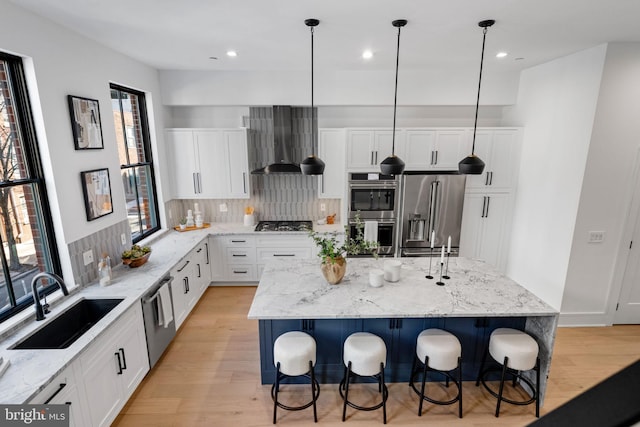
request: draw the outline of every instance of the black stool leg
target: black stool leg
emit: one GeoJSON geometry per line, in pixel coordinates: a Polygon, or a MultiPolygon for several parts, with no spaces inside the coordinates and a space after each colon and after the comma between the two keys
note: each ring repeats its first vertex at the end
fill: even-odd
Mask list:
{"type": "Polygon", "coordinates": [[[346,418],[346,410],[348,398],[348,395],[349,381],[351,373],[351,361],[349,361],[348,364],[347,368],[345,372],[345,377],[344,382],[345,386],[345,390],[343,406],[343,410],[342,421],[344,422],[346,418]]]}
{"type": "Polygon", "coordinates": [[[541,359],[537,358],[535,367],[536,373],[536,386],[534,392],[536,409],[536,418],[539,418],[539,398],[540,376],[540,360],[541,359]]]}
{"type": "Polygon", "coordinates": [[[314,369],[312,361],[309,361],[310,374],[311,378],[311,387],[313,404],[314,422],[318,423],[317,422],[317,417],[316,400],[316,396],[315,391],[316,387],[315,382],[315,376],[314,369]]]}
{"type": "Polygon", "coordinates": [[[420,400],[419,407],[419,411],[418,413],[420,417],[422,414],[423,405],[424,399],[424,395],[426,382],[428,369],[428,356],[425,356],[424,364],[422,381],[421,386],[420,400]]]}
{"type": "Polygon", "coordinates": [[[275,396],[274,401],[273,420],[273,424],[276,424],[276,416],[278,401],[279,382],[280,376],[280,362],[277,363],[276,375],[274,384],[274,388],[275,396]]]}
{"type": "Polygon", "coordinates": [[[459,390],[458,394],[459,410],[459,418],[462,418],[462,366],[461,357],[459,357],[458,360],[458,382],[459,390]]]}
{"type": "Polygon", "coordinates": [[[508,357],[505,357],[502,372],[498,396],[496,411],[495,416],[499,418],[499,411],[503,393],[505,377],[507,370],[508,361],[508,357]]]}
{"type": "Polygon", "coordinates": [[[409,384],[410,387],[413,387],[413,381],[414,375],[417,369],[417,365],[418,359],[416,354],[414,354],[412,365],[411,374],[409,384]]]}
{"type": "Polygon", "coordinates": [[[383,403],[383,423],[385,424],[387,423],[386,406],[386,399],[387,397],[385,391],[384,369],[384,365],[381,361],[380,367],[381,377],[381,381],[380,386],[382,395],[383,403]]]}
{"type": "Polygon", "coordinates": [[[483,356],[482,358],[480,367],[477,378],[476,382],[476,386],[479,386],[481,378],[482,373],[485,365],[487,353],[488,353],[488,348],[483,352],[483,356]]]}

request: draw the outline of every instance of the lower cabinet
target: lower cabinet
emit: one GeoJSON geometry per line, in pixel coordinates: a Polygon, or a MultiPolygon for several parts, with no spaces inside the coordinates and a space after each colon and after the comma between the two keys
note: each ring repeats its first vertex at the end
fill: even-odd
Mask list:
{"type": "Polygon", "coordinates": [[[211,255],[209,252],[209,239],[205,239],[184,257],[182,261],[172,268],[170,274],[173,278],[171,284],[171,291],[176,328],[178,329],[199,300],[211,281],[211,255]]]}
{"type": "Polygon", "coordinates": [[[149,369],[146,341],[143,323],[141,306],[137,304],[131,308],[118,320],[81,355],[80,361],[84,383],[83,389],[87,405],[88,425],[95,426],[108,426],[116,417],[149,369]]]}
{"type": "Polygon", "coordinates": [[[83,394],[81,394],[79,388],[82,388],[82,375],[77,374],[78,367],[78,363],[74,362],[66,368],[42,391],[28,403],[33,404],[64,404],[69,405],[69,427],[83,427],[89,425],[84,411],[88,408],[83,394]]]}

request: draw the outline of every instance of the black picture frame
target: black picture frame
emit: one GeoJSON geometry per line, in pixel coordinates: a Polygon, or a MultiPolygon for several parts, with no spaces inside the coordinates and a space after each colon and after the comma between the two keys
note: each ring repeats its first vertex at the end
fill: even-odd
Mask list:
{"type": "Polygon", "coordinates": [[[75,150],[103,149],[103,137],[100,117],[99,102],[98,100],[71,95],[67,96],[70,114],[75,150]]]}
{"type": "Polygon", "coordinates": [[[113,212],[109,172],[107,168],[85,171],[80,172],[87,220],[91,221],[109,214],[113,212]]]}

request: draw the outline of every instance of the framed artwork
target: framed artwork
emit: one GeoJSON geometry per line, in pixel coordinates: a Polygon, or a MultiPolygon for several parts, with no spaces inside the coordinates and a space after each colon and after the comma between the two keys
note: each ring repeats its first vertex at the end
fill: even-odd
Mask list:
{"type": "Polygon", "coordinates": [[[87,220],[91,221],[113,212],[109,176],[109,172],[107,168],[81,172],[81,177],[87,220]]]}
{"type": "Polygon", "coordinates": [[[103,149],[103,141],[98,100],[68,95],[68,102],[70,111],[72,131],[76,150],[93,149],[103,149]]]}

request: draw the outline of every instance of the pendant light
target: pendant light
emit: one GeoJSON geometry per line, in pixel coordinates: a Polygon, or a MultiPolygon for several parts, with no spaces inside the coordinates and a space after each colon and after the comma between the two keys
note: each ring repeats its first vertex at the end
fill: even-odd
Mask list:
{"type": "Polygon", "coordinates": [[[310,28],[311,38],[311,104],[312,126],[312,154],[303,160],[300,165],[301,170],[303,175],[322,175],[325,168],[325,163],[320,158],[315,155],[314,149],[317,140],[316,129],[314,103],[314,42],[313,44],[314,28],[319,24],[319,20],[315,19],[307,19],[303,22],[310,28]]]}
{"type": "Polygon", "coordinates": [[[398,20],[393,20],[392,25],[398,29],[396,62],[395,83],[394,101],[393,120],[392,149],[392,154],[381,162],[380,167],[382,173],[388,175],[395,175],[400,174],[404,171],[405,163],[400,158],[395,155],[395,141],[397,98],[398,75],[400,39],[401,28],[407,24],[407,20],[402,19],[398,20]]]}
{"type": "Polygon", "coordinates": [[[483,28],[483,38],[478,87],[473,136],[472,149],[472,153],[459,162],[459,172],[463,174],[468,174],[477,175],[482,174],[485,166],[485,164],[479,157],[474,154],[479,104],[483,65],[483,61],[484,55],[486,34],[489,26],[490,28],[495,22],[495,20],[484,20],[478,23],[479,27],[483,28]]]}

